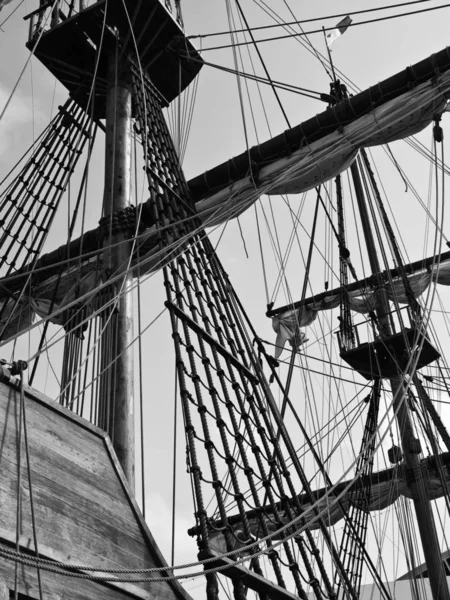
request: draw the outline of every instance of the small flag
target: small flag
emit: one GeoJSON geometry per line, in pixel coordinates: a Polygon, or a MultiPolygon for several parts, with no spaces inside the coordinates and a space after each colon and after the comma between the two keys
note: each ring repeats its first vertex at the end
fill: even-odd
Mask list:
{"type": "Polygon", "coordinates": [[[326,41],[329,48],[332,43],[346,31],[352,22],[351,16],[347,16],[339,22],[334,29],[330,30],[326,33],[326,41]]]}

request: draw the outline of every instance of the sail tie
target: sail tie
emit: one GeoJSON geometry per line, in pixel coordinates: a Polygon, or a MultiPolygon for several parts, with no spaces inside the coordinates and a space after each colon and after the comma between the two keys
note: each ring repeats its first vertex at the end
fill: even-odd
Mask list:
{"type": "Polygon", "coordinates": [[[102,241],[111,235],[115,235],[119,233],[131,234],[136,231],[136,225],[137,221],[136,216],[136,206],[129,206],[121,210],[105,216],[99,220],[99,225],[98,234],[100,241],[102,241]]]}

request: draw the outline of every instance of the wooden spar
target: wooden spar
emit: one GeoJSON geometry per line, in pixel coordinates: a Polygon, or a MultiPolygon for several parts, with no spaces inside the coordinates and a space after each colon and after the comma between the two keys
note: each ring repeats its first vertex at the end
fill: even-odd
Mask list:
{"type": "MultiPolygon", "coordinates": [[[[412,494],[423,551],[429,574],[429,580],[434,600],[450,600],[450,594],[444,569],[433,515],[426,489],[419,456],[420,452],[418,441],[414,436],[414,432],[408,404],[406,400],[407,390],[403,375],[390,378],[393,400],[393,408],[399,428],[402,449],[406,466],[411,476],[409,486],[412,494]]],[[[355,160],[351,167],[351,172],[367,250],[373,276],[377,276],[381,271],[362,184],[357,162],[355,160]]],[[[381,333],[383,338],[391,336],[393,332],[389,316],[390,308],[386,290],[381,286],[377,291],[375,312],[377,316],[381,333]]]]}
{"type": "MultiPolygon", "coordinates": [[[[408,476],[404,463],[391,468],[372,473],[370,477],[370,482],[366,479],[348,479],[334,485],[331,494],[329,485],[311,491],[315,501],[319,501],[330,495],[331,501],[343,494],[351,494],[352,489],[363,490],[368,493],[371,489],[371,494],[380,496],[382,493],[377,491],[377,487],[381,488],[383,484],[390,483],[392,487],[402,484],[408,476]]],[[[421,470],[431,473],[433,477],[438,477],[439,468],[438,461],[447,472],[450,466],[450,452],[445,452],[436,457],[432,455],[425,458],[421,459],[421,470]]],[[[303,492],[296,496],[300,505],[304,506],[306,511],[310,506],[310,498],[307,493],[303,492]]],[[[260,516],[260,509],[249,509],[246,513],[246,518],[250,521],[254,519],[257,523],[260,516]]],[[[241,523],[242,518],[240,514],[235,514],[228,517],[228,525],[237,525],[241,523]]],[[[189,535],[193,537],[200,534],[200,530],[198,526],[194,526],[188,530],[189,535]]],[[[273,509],[266,507],[265,514],[273,518],[273,509]]],[[[276,504],[276,509],[280,512],[283,508],[283,502],[281,501],[276,504]]],[[[212,521],[212,524],[218,527],[220,526],[220,521],[216,522],[212,521]]],[[[435,494],[432,499],[436,499],[435,494]]]]}
{"type": "MultiPolygon", "coordinates": [[[[450,49],[446,48],[440,52],[350,98],[345,99],[334,106],[263,143],[189,181],[190,193],[200,212],[196,217],[209,219],[211,208],[207,208],[202,201],[230,184],[247,176],[250,168],[257,171],[278,160],[291,156],[294,151],[339,129],[412,88],[431,79],[438,73],[444,73],[450,70],[450,49]]],[[[60,25],[49,32],[45,32],[37,47],[33,38],[28,45],[43,62],[72,92],[84,108],[91,112],[81,101],[79,89],[90,90],[89,73],[84,73],[88,78],[81,83],[74,79],[70,84],[62,68],[70,70],[76,66],[87,69],[90,64],[87,56],[102,43],[93,33],[103,31],[103,18],[110,29],[104,30],[110,43],[111,31],[125,20],[128,28],[127,14],[120,16],[121,4],[109,7],[106,16],[98,13],[105,0],[100,0],[94,6],[64,21],[64,27],[60,25]],[[83,29],[91,21],[96,22],[98,17],[100,21],[95,29],[91,24],[83,34],[83,29]],[[58,48],[58,59],[56,63],[53,51],[55,44],[58,48]]],[[[148,32],[152,18],[157,19],[153,25],[159,31],[164,14],[168,21],[162,28],[164,34],[153,41],[150,48],[145,47],[145,53],[154,51],[157,58],[148,71],[153,83],[166,99],[179,92],[179,77],[174,77],[174,56],[177,61],[175,71],[181,70],[182,89],[192,80],[202,65],[202,61],[187,39],[182,40],[181,32],[161,5],[159,0],[149,0],[143,3],[138,0],[129,0],[130,7],[135,5],[136,11],[143,11],[143,15],[136,16],[135,25],[148,32]],[[190,58],[177,54],[174,49],[179,46],[190,58]],[[171,52],[160,51],[170,46],[171,52]],[[162,61],[159,69],[155,66],[158,61],[162,61]]],[[[82,244],[80,238],[40,258],[35,266],[33,260],[29,265],[17,270],[12,277],[0,280],[0,295],[7,295],[19,289],[28,278],[33,264],[31,285],[66,268],[66,264],[59,268],[57,263],[65,262],[71,258],[76,261],[81,247],[86,254],[100,252],[102,247],[97,245],[97,229],[84,233],[82,244]]],[[[108,60],[102,60],[97,75],[95,116],[104,117],[106,70],[104,66],[108,60]]],[[[147,203],[143,203],[139,209],[141,216],[141,226],[149,227],[154,224],[150,216],[146,217],[147,203]]],[[[370,278],[346,287],[349,292],[370,283],[370,278]]],[[[300,305],[296,303],[291,306],[269,311],[268,316],[273,316],[300,305]]],[[[315,302],[340,291],[332,290],[314,298],[315,302]]],[[[314,299],[306,299],[305,304],[311,303],[314,299]]],[[[224,200],[223,209],[228,205],[224,200]]],[[[93,66],[97,62],[94,55],[93,66]]]]}
{"type": "MultiPolygon", "coordinates": [[[[300,307],[310,305],[316,305],[324,300],[334,296],[339,296],[343,290],[348,293],[364,291],[368,287],[374,287],[379,280],[388,281],[393,278],[400,277],[402,273],[401,268],[394,268],[389,270],[385,270],[378,274],[367,277],[342,287],[338,287],[315,295],[307,298],[303,301],[298,301],[291,304],[279,307],[267,311],[267,316],[270,317],[278,315],[289,310],[299,309],[300,307]]],[[[432,265],[437,262],[438,258],[441,264],[450,260],[450,251],[441,253],[439,257],[435,255],[403,266],[404,271],[408,276],[421,271],[425,271],[432,265]]]]}
{"type": "MultiPolygon", "coordinates": [[[[104,339],[102,346],[104,371],[102,378],[100,393],[100,410],[104,415],[103,419],[111,438],[118,458],[131,489],[134,490],[135,459],[133,361],[133,331],[131,290],[133,278],[132,273],[128,270],[131,250],[130,243],[126,243],[126,233],[114,230],[114,221],[111,217],[109,232],[105,237],[103,266],[106,279],[123,272],[123,277],[117,280],[113,286],[112,311],[108,310],[103,313],[104,339]]],[[[105,183],[103,205],[104,217],[112,216],[130,205],[131,168],[131,129],[132,99],[131,90],[124,72],[118,63],[116,51],[112,51],[109,57],[109,66],[106,111],[105,166],[105,183]]]]}
{"type": "Polygon", "coordinates": [[[260,598],[268,597],[271,600],[298,600],[299,596],[278,585],[273,583],[266,578],[248,569],[243,565],[236,565],[234,560],[227,557],[218,556],[212,552],[206,552],[204,551],[199,554],[199,560],[204,560],[213,558],[217,558],[210,563],[210,568],[221,567],[228,567],[221,573],[233,580],[239,580],[248,588],[258,593],[260,598]]]}
{"type": "Polygon", "coordinates": [[[195,203],[203,198],[226,187],[233,181],[238,181],[248,175],[249,171],[256,172],[270,162],[289,155],[294,151],[311,143],[341,128],[389,100],[397,97],[414,87],[450,69],[450,48],[446,48],[428,58],[349,98],[344,98],[334,106],[269,140],[246,150],[241,154],[190,180],[189,187],[195,203]]]}
{"type": "MultiPolygon", "coordinates": [[[[21,289],[28,278],[33,286],[44,281],[66,269],[68,264],[80,262],[80,251],[83,250],[82,263],[103,252],[99,243],[100,227],[86,232],[78,238],[48,253],[42,255],[33,268],[31,263],[15,271],[13,275],[0,279],[0,296],[9,296],[21,289]]],[[[379,276],[371,275],[342,287],[337,287],[309,297],[304,300],[272,309],[266,313],[269,318],[290,310],[298,309],[303,306],[316,305],[329,298],[340,295],[345,288],[346,293],[361,292],[367,288],[375,286],[380,277],[384,281],[401,276],[401,271],[398,267],[383,271],[379,276]]],[[[408,275],[427,270],[437,261],[437,255],[403,265],[404,272],[408,275]]],[[[149,212],[149,202],[145,202],[139,205],[137,212],[141,214],[141,222],[148,228],[155,224],[149,212]]],[[[450,251],[439,254],[440,264],[450,261],[450,251]]]]}

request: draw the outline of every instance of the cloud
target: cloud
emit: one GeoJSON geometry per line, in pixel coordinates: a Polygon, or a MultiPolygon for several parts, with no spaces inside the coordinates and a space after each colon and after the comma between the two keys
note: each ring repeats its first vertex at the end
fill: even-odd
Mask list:
{"type": "MultiPolygon", "coordinates": [[[[7,153],[9,158],[19,158],[28,147],[31,146],[33,139],[33,120],[36,127],[39,131],[44,121],[44,114],[38,110],[33,113],[32,107],[31,98],[23,95],[20,91],[16,91],[10,101],[0,122],[0,157],[7,153]]],[[[0,85],[0,113],[3,111],[8,102],[11,92],[4,87],[0,85]]]]}

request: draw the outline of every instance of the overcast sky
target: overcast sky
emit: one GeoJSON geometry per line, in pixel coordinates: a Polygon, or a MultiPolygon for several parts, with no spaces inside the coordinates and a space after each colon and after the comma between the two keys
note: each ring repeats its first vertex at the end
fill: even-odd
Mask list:
{"type": "MultiPolygon", "coordinates": [[[[247,84],[252,98],[253,118],[246,98],[242,111],[235,76],[206,66],[201,70],[190,138],[184,164],[188,179],[244,151],[246,144],[243,125],[245,120],[249,145],[268,139],[288,127],[269,87],[261,87],[265,113],[255,84],[247,84]]],[[[270,322],[264,315],[268,299],[278,305],[287,303],[286,284],[275,294],[279,268],[277,262],[278,245],[284,255],[292,230],[292,216],[283,198],[272,196],[271,205],[266,197],[257,207],[262,226],[263,259],[260,252],[254,209],[250,209],[239,221],[229,222],[224,232],[214,232],[213,239],[221,238],[219,249],[220,256],[261,336],[272,342],[275,338],[270,322]],[[265,226],[263,209],[270,222],[270,227],[265,226]],[[265,291],[264,271],[267,279],[268,298],[265,291]]],[[[449,8],[428,13],[353,27],[331,47],[334,64],[362,90],[449,45],[449,8]]],[[[162,317],[143,338],[145,357],[145,417],[148,503],[154,508],[148,512],[148,520],[165,554],[170,554],[169,528],[171,487],[171,444],[165,445],[172,434],[174,376],[168,318],[162,317]]],[[[47,123],[67,94],[34,57],[29,63],[0,124],[0,175],[6,173],[47,123]]],[[[431,252],[433,231],[426,240],[426,219],[410,187],[406,193],[404,182],[382,150],[375,150],[374,155],[396,222],[401,230],[410,259],[415,261],[431,252]]],[[[273,79],[320,92],[329,92],[329,77],[317,59],[296,38],[260,43],[261,54],[273,79]]],[[[29,55],[25,45],[28,27],[22,18],[37,7],[35,2],[26,0],[2,28],[0,35],[0,112],[7,101],[29,55]]],[[[226,31],[229,27],[224,0],[182,0],[182,6],[187,35],[197,35],[226,31]]],[[[318,1],[297,0],[289,2],[297,20],[365,9],[377,4],[374,0],[318,1]]],[[[406,171],[426,204],[428,200],[429,164],[415,155],[403,141],[391,145],[396,159],[406,171]]],[[[88,197],[87,227],[94,227],[100,217],[103,174],[102,148],[100,143],[94,158],[88,197]]],[[[326,108],[325,104],[296,94],[279,92],[290,124],[295,125],[326,108]]],[[[159,276],[154,276],[143,287],[145,309],[142,316],[144,328],[162,311],[164,296],[159,276]]],[[[207,51],[210,47],[230,44],[229,36],[215,36],[193,41],[197,47],[203,46],[205,60],[233,68],[237,65],[230,49],[207,51]]],[[[196,548],[181,540],[185,529],[193,523],[192,510],[187,501],[179,501],[176,563],[191,557],[196,548]]],[[[300,297],[303,284],[303,263],[298,249],[293,251],[287,268],[289,292],[294,299],[300,297]]],[[[241,0],[250,24],[256,26],[274,23],[254,0],[241,0]]],[[[316,266],[312,275],[312,284],[316,293],[323,291],[325,282],[336,285],[326,267],[316,266]]],[[[310,227],[314,194],[309,194],[300,218],[307,232],[310,227]]],[[[64,242],[66,217],[58,231],[49,238],[47,248],[53,248],[64,242]]],[[[270,0],[270,6],[287,21],[293,20],[283,0],[270,0]]],[[[183,437],[180,426],[178,457],[180,479],[185,475],[183,437]]],[[[353,16],[355,22],[402,12],[398,10],[353,16]]],[[[323,33],[311,34],[310,41],[321,53],[325,53],[323,33]]],[[[304,24],[307,31],[335,24],[339,19],[304,24]]],[[[17,7],[17,0],[13,0],[0,14],[0,24],[17,7]]],[[[405,12],[442,5],[443,1],[405,7],[405,12]]],[[[309,239],[300,227],[298,231],[302,252],[307,252],[309,239]]],[[[256,33],[257,39],[275,36],[284,30],[275,29],[256,33]]],[[[315,329],[307,333],[312,344],[321,338],[321,332],[315,329]]],[[[265,76],[254,50],[252,55],[256,73],[265,76]]],[[[290,205],[295,213],[303,200],[292,195],[290,205]]],[[[52,391],[51,376],[44,374],[40,382],[52,391]]],[[[420,138],[429,149],[431,138],[430,128],[420,138]]],[[[244,70],[251,71],[247,51],[243,49],[244,70]]],[[[325,249],[327,231],[324,219],[320,236],[325,249]]],[[[186,475],[179,497],[189,494],[186,475]]],[[[138,189],[136,196],[145,200],[145,190],[138,189]]],[[[22,352],[33,354],[33,349],[21,346],[22,352]]],[[[446,135],[448,117],[444,117],[443,126],[446,135]]],[[[203,590],[203,582],[193,584],[203,590]]],[[[444,231],[450,235],[450,228],[444,225],[444,231]]],[[[301,403],[301,384],[297,389],[301,403]]]]}

